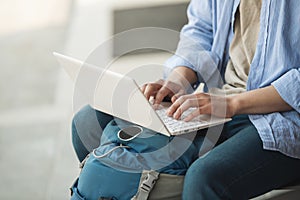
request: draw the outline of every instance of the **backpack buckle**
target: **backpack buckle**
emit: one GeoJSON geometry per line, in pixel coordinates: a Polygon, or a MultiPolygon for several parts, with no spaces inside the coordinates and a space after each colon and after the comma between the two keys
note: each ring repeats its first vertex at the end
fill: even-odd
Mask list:
{"type": "Polygon", "coordinates": [[[145,179],[141,184],[140,189],[145,192],[148,193],[151,191],[156,182],[156,181],[158,178],[159,173],[158,173],[154,171],[149,171],[146,178],[145,179]]]}
{"type": "Polygon", "coordinates": [[[87,160],[90,156],[90,152],[84,159],[80,164],[79,162],[79,168],[82,169],[83,169],[84,166],[87,160]]]}

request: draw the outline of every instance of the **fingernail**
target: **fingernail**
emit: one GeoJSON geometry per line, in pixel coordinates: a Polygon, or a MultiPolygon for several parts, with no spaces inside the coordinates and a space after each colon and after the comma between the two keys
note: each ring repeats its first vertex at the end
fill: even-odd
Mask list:
{"type": "Polygon", "coordinates": [[[173,115],[174,120],[175,119],[179,118],[178,117],[177,115],[179,114],[175,113],[173,115]]]}
{"type": "Polygon", "coordinates": [[[187,122],[189,121],[189,118],[185,118],[184,121],[187,122]]]}
{"type": "Polygon", "coordinates": [[[169,117],[171,114],[170,109],[167,109],[166,112],[166,113],[169,117]]]}

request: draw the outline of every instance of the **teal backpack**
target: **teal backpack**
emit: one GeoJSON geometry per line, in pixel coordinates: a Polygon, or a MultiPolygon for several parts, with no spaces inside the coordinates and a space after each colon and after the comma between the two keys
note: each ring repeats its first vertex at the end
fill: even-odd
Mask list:
{"type": "Polygon", "coordinates": [[[148,129],[117,119],[113,119],[105,128],[102,134],[100,146],[92,151],[82,163],[82,169],[80,174],[71,188],[71,200],[136,200],[159,199],[181,199],[183,180],[186,171],[193,161],[198,158],[201,141],[204,137],[195,137],[196,133],[191,133],[179,136],[168,137],[148,129]]]}

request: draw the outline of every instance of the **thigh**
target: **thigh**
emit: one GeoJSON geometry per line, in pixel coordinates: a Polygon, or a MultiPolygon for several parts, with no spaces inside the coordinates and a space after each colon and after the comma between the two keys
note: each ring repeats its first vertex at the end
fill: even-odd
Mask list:
{"type": "Polygon", "coordinates": [[[233,136],[213,149],[205,156],[195,161],[189,169],[186,176],[184,188],[184,199],[247,199],[264,193],[287,184],[290,182],[300,178],[300,160],[289,157],[284,155],[279,152],[264,150],[262,142],[256,129],[253,125],[249,125],[240,130],[233,136]]]}

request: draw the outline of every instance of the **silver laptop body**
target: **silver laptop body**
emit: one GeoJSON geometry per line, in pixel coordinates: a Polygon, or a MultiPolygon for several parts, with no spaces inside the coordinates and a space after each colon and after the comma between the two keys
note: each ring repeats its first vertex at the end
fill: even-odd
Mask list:
{"type": "MultiPolygon", "coordinates": [[[[127,76],[105,69],[101,67],[95,66],[61,54],[55,53],[54,54],[60,64],[67,72],[75,83],[75,89],[82,91],[82,95],[89,97],[86,103],[91,105],[95,109],[125,120],[153,130],[162,134],[169,136],[183,134],[221,124],[231,120],[228,118],[219,118],[208,115],[201,115],[190,122],[185,122],[181,120],[176,120],[166,115],[166,110],[170,104],[163,102],[159,110],[154,110],[150,102],[145,97],[140,90],[138,85],[135,80],[127,76]]],[[[194,108],[192,108],[183,114],[183,116],[187,115],[194,108]]]]}

